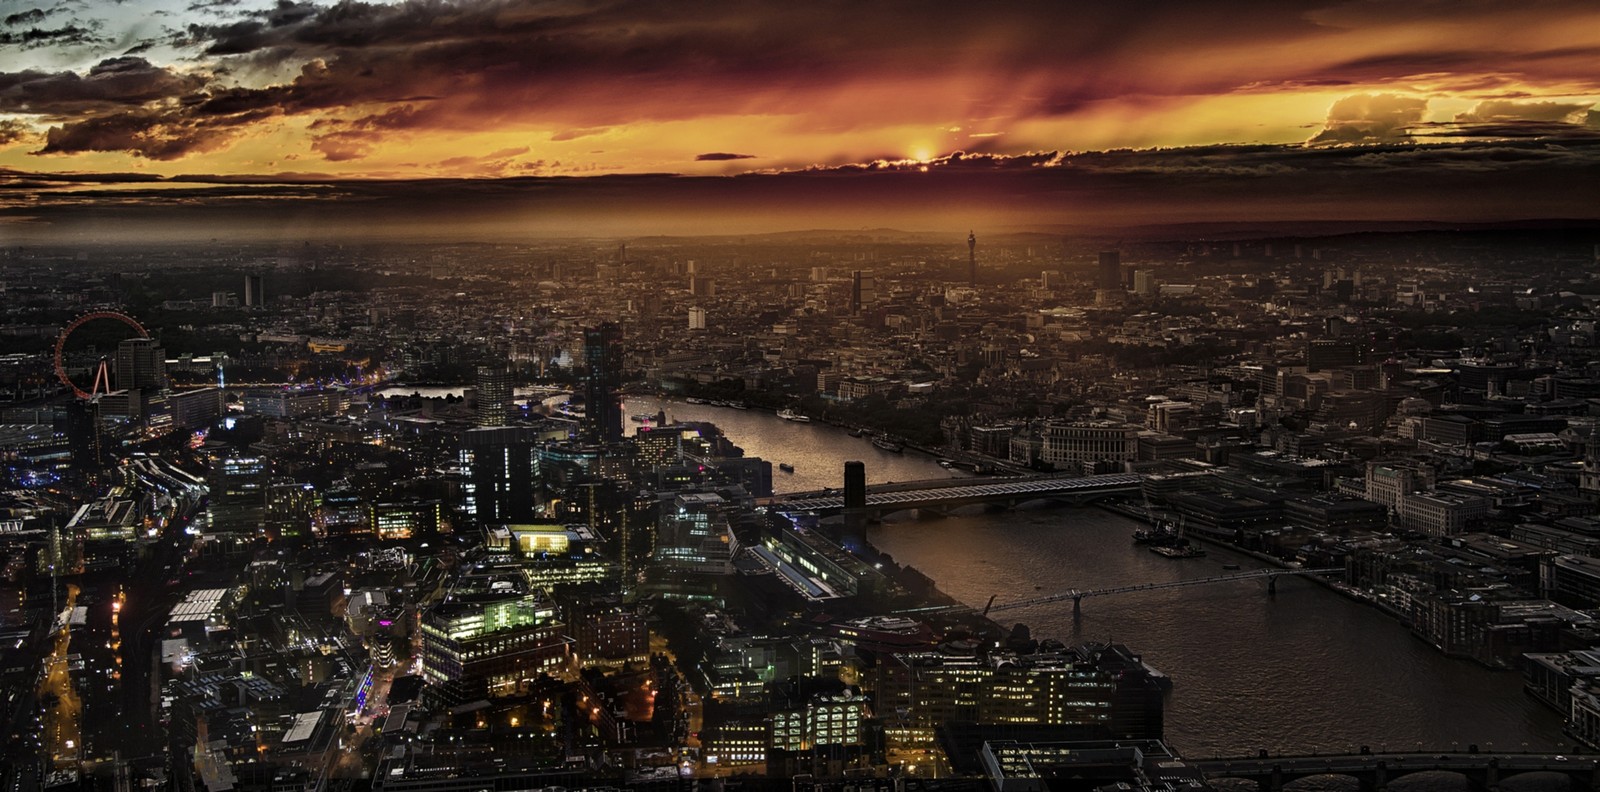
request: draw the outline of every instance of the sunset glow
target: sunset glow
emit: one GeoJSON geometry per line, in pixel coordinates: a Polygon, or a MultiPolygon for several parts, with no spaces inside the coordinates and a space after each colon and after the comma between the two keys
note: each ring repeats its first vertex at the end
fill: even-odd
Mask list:
{"type": "MultiPolygon", "coordinates": [[[[1313,8],[1248,1],[1121,9],[1108,4],[923,5],[919,4],[652,4],[510,0],[421,0],[403,3],[233,0],[91,1],[78,7],[11,3],[0,30],[0,165],[12,187],[4,208],[10,220],[39,219],[60,204],[112,209],[116,199],[84,196],[81,182],[150,185],[153,180],[327,185],[341,181],[674,175],[781,179],[796,173],[908,159],[936,171],[951,155],[1030,159],[1026,166],[1060,167],[1062,154],[1140,150],[1139,169],[1187,171],[1195,146],[1207,157],[1261,157],[1263,145],[1280,157],[1272,173],[1214,160],[1212,174],[1277,181],[1237,192],[1278,192],[1295,172],[1315,182],[1332,166],[1321,148],[1448,148],[1451,164],[1515,183],[1554,157],[1588,169],[1600,128],[1600,9],[1584,2],[1451,4],[1335,3],[1313,8]]],[[[1131,222],[1160,208],[1116,186],[1131,222]]],[[[1521,200],[1472,210],[1475,215],[1522,216],[1521,200]]],[[[727,190],[693,188],[685,198],[716,205],[727,190]]],[[[1232,201],[1208,201],[1204,215],[1230,216],[1232,201]]],[[[283,193],[233,188],[235,200],[283,193]]],[[[1465,207],[1446,207],[1440,215],[1466,218],[1465,207]]]]}

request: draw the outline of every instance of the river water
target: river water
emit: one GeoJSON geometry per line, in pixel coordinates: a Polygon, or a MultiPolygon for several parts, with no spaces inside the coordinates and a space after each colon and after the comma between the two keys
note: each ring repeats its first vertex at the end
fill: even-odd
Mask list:
{"type": "MultiPolygon", "coordinates": [[[[1284,577],[1271,597],[1261,581],[1245,581],[1085,600],[1082,616],[1074,618],[1070,602],[997,613],[1002,623],[1025,622],[1035,637],[1123,642],[1175,680],[1167,705],[1166,731],[1169,742],[1189,757],[1253,755],[1259,749],[1285,753],[1353,751],[1366,744],[1376,750],[1465,750],[1470,743],[1487,750],[1572,751],[1557,714],[1522,693],[1520,676],[1445,657],[1388,617],[1309,581],[1284,577]]],[[[1248,556],[1210,547],[1206,559],[1168,560],[1131,544],[1135,521],[1098,509],[1045,508],[991,513],[975,507],[950,518],[927,519],[905,514],[870,529],[868,538],[882,550],[928,574],[950,595],[980,608],[995,594],[997,603],[1069,589],[1086,589],[1218,575],[1227,562],[1247,570],[1263,566],[1248,556]]],[[[775,489],[782,492],[841,486],[845,460],[865,461],[869,483],[958,476],[920,453],[891,454],[832,426],[786,422],[769,413],[630,397],[623,409],[630,414],[653,414],[663,406],[673,419],[711,421],[750,454],[774,462],[775,489]],[[793,475],[775,472],[778,461],[795,465],[793,475]]],[[[1419,775],[1394,781],[1394,790],[1451,792],[1466,789],[1464,780],[1450,775],[1419,775]]],[[[1501,783],[1507,790],[1566,790],[1565,779],[1524,775],[1501,783]]],[[[1349,779],[1313,779],[1293,785],[1294,789],[1353,789],[1349,779]]]]}
{"type": "Polygon", "coordinates": [[[779,493],[814,490],[843,486],[843,463],[851,459],[865,462],[868,483],[878,483],[964,476],[969,474],[944,469],[933,459],[915,452],[893,453],[877,448],[868,439],[852,437],[846,430],[823,423],[798,423],[777,418],[773,413],[756,410],[742,410],[641,397],[628,397],[623,404],[627,434],[633,434],[641,425],[630,418],[634,415],[655,415],[664,408],[670,421],[708,421],[718,426],[728,438],[743,449],[747,456],[760,457],[772,463],[774,491],[779,493]],[[779,471],[779,463],[789,463],[796,469],[792,474],[779,471]]]}

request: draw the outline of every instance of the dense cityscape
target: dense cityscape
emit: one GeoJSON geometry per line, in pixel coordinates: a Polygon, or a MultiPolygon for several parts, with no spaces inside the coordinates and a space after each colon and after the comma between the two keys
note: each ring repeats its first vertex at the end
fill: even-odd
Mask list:
{"type": "MultiPolygon", "coordinates": [[[[1044,778],[1152,790],[1333,773],[1537,773],[1588,785],[1600,741],[1600,437],[1588,409],[1600,395],[1595,355],[1600,252],[1589,230],[1481,231],[1132,242],[1113,250],[1075,237],[877,232],[518,245],[14,247],[4,251],[0,444],[4,452],[6,788],[390,789],[674,788],[690,780],[835,788],[1024,789],[1044,778]],[[1449,741],[1356,736],[1351,744],[1264,742],[1183,711],[1202,688],[1136,640],[1138,618],[1105,635],[1051,634],[1039,626],[1086,620],[1122,599],[1151,611],[1216,606],[1250,612],[1348,601],[1431,656],[1522,691],[1509,699],[1521,736],[1469,714],[1449,741]],[[1008,567],[976,572],[984,588],[954,596],[939,575],[904,559],[968,520],[1101,532],[1095,553],[1146,569],[1094,586],[1071,558],[1029,587],[1008,567]],[[1305,757],[1353,755],[1352,770],[1305,757]]],[[[1231,685],[1269,694],[1250,717],[1293,720],[1305,704],[1243,675],[1231,685]]],[[[943,563],[991,563],[972,545],[943,563]]],[[[1323,634],[1323,641],[1359,645],[1367,634],[1323,634]]]]}
{"type": "Polygon", "coordinates": [[[0,0],[0,792],[1568,792],[1600,789],[1600,5],[1591,0],[975,2],[876,0],[0,0]]]}

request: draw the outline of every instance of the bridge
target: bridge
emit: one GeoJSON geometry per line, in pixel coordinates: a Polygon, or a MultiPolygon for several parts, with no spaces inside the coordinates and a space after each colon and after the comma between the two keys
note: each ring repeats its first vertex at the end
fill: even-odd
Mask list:
{"type": "MultiPolygon", "coordinates": [[[[916,510],[940,513],[965,505],[988,504],[1011,507],[1032,501],[1051,501],[1080,506],[1104,497],[1139,493],[1142,475],[1120,473],[1088,476],[1037,476],[970,479],[937,479],[868,486],[863,512],[875,520],[897,511],[916,510]]],[[[761,504],[783,512],[833,514],[845,512],[845,497],[841,490],[825,490],[818,492],[791,493],[761,500],[761,504]]]]}
{"type": "Polygon", "coordinates": [[[1590,756],[1510,753],[1428,753],[1388,752],[1368,753],[1346,755],[1280,756],[1189,761],[1211,780],[1238,779],[1253,781],[1260,792],[1281,792],[1285,786],[1298,780],[1315,776],[1342,776],[1354,779],[1363,791],[1381,792],[1395,779],[1418,773],[1444,772],[1461,776],[1475,789],[1494,790],[1508,778],[1529,773],[1554,773],[1567,776],[1573,789],[1600,789],[1600,760],[1590,756]]]}
{"type": "Polygon", "coordinates": [[[1310,569],[1301,568],[1291,569],[1266,568],[1224,575],[1154,583],[1136,584],[1090,590],[1070,590],[1040,597],[995,604],[992,598],[989,606],[984,611],[985,615],[994,612],[1064,601],[1069,599],[1073,601],[1075,615],[1081,613],[1081,599],[1108,596],[1144,591],[1160,590],[1247,580],[1267,579],[1269,593],[1276,593],[1276,581],[1278,577],[1333,574],[1344,574],[1343,567],[1310,569]]]}

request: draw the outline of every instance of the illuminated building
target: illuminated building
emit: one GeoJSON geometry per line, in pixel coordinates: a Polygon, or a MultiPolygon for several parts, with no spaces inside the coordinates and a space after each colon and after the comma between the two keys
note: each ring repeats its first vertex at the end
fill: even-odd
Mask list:
{"type": "Polygon", "coordinates": [[[599,609],[585,609],[574,615],[572,628],[576,642],[576,650],[585,665],[608,661],[617,662],[646,659],[649,651],[649,633],[643,617],[633,609],[621,607],[604,607],[599,609]]]}
{"type": "Polygon", "coordinates": [[[707,313],[704,308],[696,307],[691,307],[688,311],[687,317],[689,330],[705,330],[707,313]]]}
{"type": "Polygon", "coordinates": [[[569,661],[569,647],[553,605],[535,594],[484,601],[453,601],[433,606],[422,616],[423,650],[423,675],[430,684],[439,685],[470,679],[482,679],[492,695],[508,695],[522,683],[553,672],[569,661]]]}
{"type": "Polygon", "coordinates": [[[897,654],[880,660],[876,710],[896,729],[925,737],[942,724],[959,722],[981,724],[1025,726],[1086,726],[1102,730],[1107,736],[1129,738],[1159,738],[1162,730],[1162,688],[1140,659],[1122,647],[1090,645],[1069,652],[1063,646],[1025,656],[1007,652],[971,655],[936,653],[897,654]]]}
{"type": "Polygon", "coordinates": [[[346,484],[329,490],[324,496],[318,523],[322,536],[338,536],[370,533],[371,529],[369,521],[370,515],[364,500],[346,484]]]}
{"type": "Polygon", "coordinates": [[[513,399],[513,383],[510,373],[505,368],[496,366],[478,366],[476,375],[475,404],[476,423],[480,427],[504,426],[507,422],[513,399]]]}
{"type": "Polygon", "coordinates": [[[615,323],[606,322],[584,331],[584,362],[585,410],[584,433],[591,442],[607,444],[621,441],[623,430],[621,406],[616,397],[616,389],[620,384],[622,363],[621,330],[615,323]]]}
{"type": "Polygon", "coordinates": [[[88,541],[117,540],[126,541],[135,538],[137,517],[134,501],[108,497],[82,505],[66,526],[67,535],[77,535],[88,541]]]}
{"type": "Polygon", "coordinates": [[[866,698],[849,691],[836,695],[818,695],[803,708],[773,713],[770,732],[772,750],[789,751],[808,751],[815,747],[835,745],[860,745],[864,742],[862,730],[863,721],[869,716],[866,698]]]}
{"type": "Polygon", "coordinates": [[[369,526],[379,539],[390,540],[405,539],[439,532],[442,510],[440,502],[436,500],[427,501],[383,502],[373,504],[370,508],[369,526]]]}
{"type": "Polygon", "coordinates": [[[249,391],[242,396],[246,413],[286,419],[339,414],[349,408],[349,393],[341,388],[307,388],[303,389],[278,389],[249,391]]]}
{"type": "Polygon", "coordinates": [[[210,456],[208,512],[211,531],[221,533],[252,533],[264,526],[268,464],[265,458],[256,453],[234,449],[220,449],[212,452],[210,456]]]}
{"type": "Polygon", "coordinates": [[[506,526],[513,546],[521,557],[518,564],[529,587],[548,590],[559,586],[616,581],[618,576],[617,565],[597,552],[597,539],[586,525],[532,524],[514,524],[506,526]]]}
{"type": "Polygon", "coordinates": [[[460,460],[470,473],[464,487],[464,504],[468,513],[484,523],[530,521],[535,517],[537,501],[535,479],[538,468],[536,447],[542,435],[538,428],[523,426],[505,426],[470,430],[463,433],[460,460]]]}
{"type": "Polygon", "coordinates": [[[321,504],[321,498],[312,485],[287,479],[275,479],[268,485],[266,511],[266,525],[279,536],[287,538],[304,537],[310,534],[314,517],[321,504]]]}
{"type": "Polygon", "coordinates": [[[676,496],[670,505],[663,505],[655,554],[656,562],[661,565],[687,571],[709,574],[732,574],[731,562],[739,547],[723,512],[725,501],[721,496],[711,493],[689,493],[676,496]]]}
{"type": "Polygon", "coordinates": [[[641,427],[633,438],[639,463],[642,467],[649,468],[674,464],[681,458],[684,427],[675,425],[663,427],[641,427]]]}

